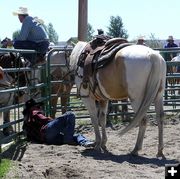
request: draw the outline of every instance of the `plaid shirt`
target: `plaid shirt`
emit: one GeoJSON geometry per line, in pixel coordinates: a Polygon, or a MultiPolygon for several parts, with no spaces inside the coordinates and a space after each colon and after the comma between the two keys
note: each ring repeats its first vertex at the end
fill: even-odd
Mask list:
{"type": "Polygon", "coordinates": [[[42,111],[42,110],[35,108],[30,111],[30,115],[28,120],[24,121],[23,129],[26,131],[27,137],[29,140],[34,141],[35,141],[43,143],[45,142],[44,133],[44,132],[46,128],[46,124],[50,122],[52,119],[48,117],[44,116],[44,115],[42,111]]]}

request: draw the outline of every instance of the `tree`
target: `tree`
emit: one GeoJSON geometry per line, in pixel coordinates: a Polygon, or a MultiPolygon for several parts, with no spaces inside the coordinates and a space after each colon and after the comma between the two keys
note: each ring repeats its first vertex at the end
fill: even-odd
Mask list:
{"type": "Polygon", "coordinates": [[[122,18],[119,16],[113,17],[115,16],[111,16],[110,19],[110,25],[108,26],[108,30],[107,35],[114,37],[121,37],[127,39],[128,37],[127,30],[125,30],[123,25],[122,18]]]}
{"type": "Polygon", "coordinates": [[[88,27],[87,32],[87,39],[85,40],[89,41],[92,40],[94,35],[93,35],[95,31],[94,30],[92,27],[93,26],[89,23],[88,22],[88,26],[87,29],[88,27]]]}
{"type": "Polygon", "coordinates": [[[52,23],[49,23],[47,27],[46,26],[47,34],[48,32],[50,42],[54,42],[54,44],[57,44],[59,36],[58,38],[58,35],[54,29],[52,23]]]}
{"type": "Polygon", "coordinates": [[[20,30],[15,30],[17,31],[13,32],[12,38],[15,39],[17,38],[15,37],[18,37],[20,33],[20,30]]]}

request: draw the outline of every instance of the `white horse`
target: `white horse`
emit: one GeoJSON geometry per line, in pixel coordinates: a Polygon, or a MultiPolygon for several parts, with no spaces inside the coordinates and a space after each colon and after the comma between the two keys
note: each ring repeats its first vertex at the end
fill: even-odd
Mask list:
{"type": "MultiPolygon", "coordinates": [[[[173,72],[175,73],[179,73],[180,71],[180,65],[175,65],[177,66],[173,66],[173,72]]],[[[174,56],[176,57],[172,58],[171,62],[180,62],[180,55],[177,55],[179,56],[174,56]]]]}
{"type": "MultiPolygon", "coordinates": [[[[14,88],[15,85],[21,86],[20,87],[25,85],[26,83],[25,73],[23,71],[19,72],[4,72],[3,69],[8,68],[18,68],[23,66],[23,64],[22,60],[19,56],[19,55],[11,53],[6,53],[8,54],[1,54],[0,57],[0,64],[2,73],[2,77],[0,80],[0,91],[14,88]]],[[[15,92],[11,92],[0,92],[0,107],[6,107],[11,105],[17,102],[19,102],[23,101],[24,94],[19,91],[15,92]]],[[[4,124],[10,122],[10,110],[7,110],[3,112],[3,122],[4,124]]],[[[3,131],[4,135],[9,135],[13,130],[12,126],[7,127],[3,128],[3,131]]]]}
{"type": "MultiPolygon", "coordinates": [[[[10,88],[12,88],[13,78],[5,72],[4,72],[2,68],[0,68],[1,73],[0,84],[0,91],[3,90],[10,88]]],[[[8,92],[10,93],[5,92],[7,93],[0,93],[0,107],[6,107],[13,104],[14,98],[14,94],[15,96],[14,92],[8,92]]],[[[10,114],[9,110],[3,112],[3,122],[4,124],[10,122],[10,114]]],[[[8,135],[13,131],[12,126],[10,126],[3,129],[3,131],[4,135],[8,135]]]]}
{"type": "MultiPolygon", "coordinates": [[[[172,62],[176,62],[174,63],[179,62],[179,65],[172,66],[172,69],[173,73],[180,73],[180,55],[176,56],[170,61],[172,62]]],[[[176,79],[172,81],[175,83],[176,84],[180,84],[180,79],[176,79]]],[[[180,90],[178,90],[178,94],[180,94],[180,90]]]]}
{"type": "Polygon", "coordinates": [[[121,100],[129,97],[133,109],[135,113],[134,118],[131,123],[120,132],[121,135],[125,133],[139,124],[139,132],[136,144],[134,149],[132,152],[133,155],[138,155],[138,151],[142,149],[143,140],[147,124],[146,113],[152,102],[154,102],[157,117],[159,132],[159,143],[157,157],[164,157],[163,152],[163,118],[164,114],[163,105],[163,95],[165,86],[166,72],[166,65],[165,61],[161,55],[148,47],[140,45],[131,45],[120,49],[110,63],[106,66],[97,70],[89,79],[88,87],[83,87],[82,83],[83,79],[83,67],[78,66],[78,60],[82,51],[83,51],[87,44],[87,42],[78,42],[71,53],[70,60],[70,66],[75,75],[75,80],[79,93],[87,108],[90,114],[95,133],[95,143],[96,141],[95,150],[106,151],[106,144],[107,140],[106,129],[106,117],[108,102],[108,100],[121,100]],[[99,126],[101,127],[103,133],[100,133],[99,126]]]}

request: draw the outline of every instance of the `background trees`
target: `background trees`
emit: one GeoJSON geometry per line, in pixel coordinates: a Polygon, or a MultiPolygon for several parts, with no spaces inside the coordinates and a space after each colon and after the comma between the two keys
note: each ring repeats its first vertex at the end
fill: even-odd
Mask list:
{"type": "Polygon", "coordinates": [[[50,42],[54,42],[52,43],[56,44],[58,43],[58,37],[59,39],[58,35],[53,27],[52,23],[50,23],[46,26],[45,27],[49,36],[49,37],[50,42]]]}
{"type": "Polygon", "coordinates": [[[121,37],[127,39],[128,37],[127,31],[124,27],[122,20],[123,19],[119,16],[114,17],[116,16],[114,16],[111,16],[110,19],[110,23],[108,27],[108,30],[107,35],[111,36],[112,37],[121,37]]]}
{"type": "Polygon", "coordinates": [[[93,39],[94,33],[95,32],[91,24],[89,23],[88,23],[87,36],[87,41],[89,41],[93,39]]]}

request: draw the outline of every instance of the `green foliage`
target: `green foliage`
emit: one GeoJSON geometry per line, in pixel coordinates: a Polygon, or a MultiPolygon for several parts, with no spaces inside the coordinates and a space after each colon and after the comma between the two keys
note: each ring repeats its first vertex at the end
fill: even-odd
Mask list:
{"type": "Polygon", "coordinates": [[[3,178],[9,170],[11,165],[11,161],[6,159],[2,159],[0,165],[0,178],[3,178]]]}
{"type": "Polygon", "coordinates": [[[93,26],[89,23],[88,22],[88,26],[87,29],[88,27],[87,32],[87,39],[85,40],[90,41],[92,40],[94,35],[93,35],[95,31],[94,30],[92,27],[93,26]]]}
{"type": "Polygon", "coordinates": [[[115,16],[111,16],[110,19],[110,25],[108,26],[108,30],[107,35],[111,36],[112,37],[121,37],[127,39],[128,37],[127,30],[124,29],[124,24],[123,26],[122,18],[119,16],[113,17],[115,16]]]}
{"type": "Polygon", "coordinates": [[[54,29],[52,23],[49,23],[47,27],[46,26],[47,34],[48,32],[50,42],[54,42],[54,44],[57,44],[59,36],[58,38],[58,35],[54,29]]]}
{"type": "Polygon", "coordinates": [[[17,31],[13,32],[12,39],[14,39],[19,36],[20,32],[20,30],[15,30],[17,31]]]}

